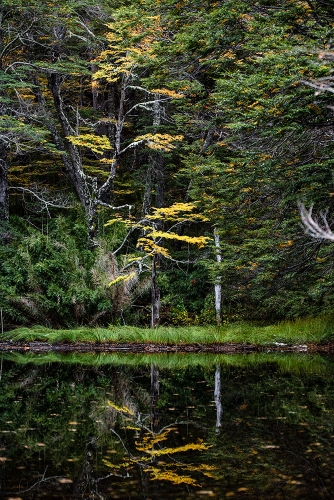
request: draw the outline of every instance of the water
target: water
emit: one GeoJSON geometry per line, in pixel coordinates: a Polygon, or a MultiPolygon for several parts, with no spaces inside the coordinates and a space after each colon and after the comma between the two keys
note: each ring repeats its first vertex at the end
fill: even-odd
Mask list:
{"type": "Polygon", "coordinates": [[[2,354],[0,369],[0,498],[6,500],[54,498],[61,499],[186,499],[190,498],[283,499],[334,499],[334,389],[333,385],[334,359],[329,357],[287,354],[233,355],[146,355],[22,355],[2,354]]]}

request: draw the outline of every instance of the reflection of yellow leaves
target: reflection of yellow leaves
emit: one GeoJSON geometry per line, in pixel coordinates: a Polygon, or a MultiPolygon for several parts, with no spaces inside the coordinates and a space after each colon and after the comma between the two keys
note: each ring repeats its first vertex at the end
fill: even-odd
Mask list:
{"type": "Polygon", "coordinates": [[[199,439],[197,443],[190,443],[183,446],[171,448],[167,448],[156,450],[158,449],[148,449],[144,447],[137,447],[138,451],[143,451],[148,454],[152,456],[157,456],[168,455],[187,451],[192,450],[198,450],[196,451],[206,450],[210,448],[212,446],[206,444],[202,442],[203,441],[199,439]]]}
{"type": "Polygon", "coordinates": [[[108,405],[118,411],[122,413],[126,413],[130,415],[134,415],[134,412],[132,410],[125,406],[119,406],[114,403],[110,401],[108,401],[108,405]]]}
{"type": "MultiPolygon", "coordinates": [[[[170,433],[176,430],[173,426],[155,434],[147,429],[140,442],[135,441],[136,450],[142,453],[122,461],[118,466],[104,458],[103,463],[115,471],[122,469],[128,471],[140,465],[146,473],[150,474],[150,480],[163,480],[172,482],[174,484],[179,484],[183,483],[195,486],[200,486],[194,478],[186,474],[194,472],[199,473],[211,478],[215,478],[212,473],[216,468],[206,464],[185,464],[173,459],[171,463],[168,463],[168,455],[184,452],[191,450],[199,451],[206,450],[212,446],[206,445],[201,439],[196,443],[190,443],[183,446],[160,449],[160,443],[170,437],[170,433]],[[163,456],[162,460],[159,459],[155,460],[158,456],[163,456]],[[159,449],[153,449],[155,445],[159,449]]],[[[109,404],[117,409],[123,410],[127,407],[122,408],[109,402],[109,404]]],[[[140,430],[135,426],[131,425],[126,428],[140,430]]]]}
{"type": "Polygon", "coordinates": [[[149,467],[145,469],[144,468],[145,472],[149,472],[151,475],[150,480],[165,480],[170,481],[175,484],[186,483],[184,484],[189,484],[195,486],[199,486],[194,479],[188,476],[185,476],[179,475],[171,471],[167,470],[161,470],[157,468],[153,467],[149,467]]]}
{"type": "MultiPolygon", "coordinates": [[[[147,434],[143,437],[142,442],[149,445],[149,447],[152,447],[153,445],[166,440],[169,434],[173,429],[170,428],[158,434],[147,434]]],[[[138,450],[146,451],[147,450],[142,448],[137,447],[138,450]]]]}
{"type": "Polygon", "coordinates": [[[113,469],[114,470],[118,470],[129,466],[130,464],[130,462],[125,462],[125,461],[120,464],[114,464],[106,459],[104,459],[102,460],[105,465],[113,469]]]}
{"type": "Polygon", "coordinates": [[[213,475],[211,471],[216,471],[217,469],[216,467],[207,465],[208,464],[200,464],[195,466],[193,465],[176,464],[177,466],[181,466],[183,470],[189,471],[192,472],[200,472],[204,475],[211,478],[215,478],[214,473],[213,475]]]}

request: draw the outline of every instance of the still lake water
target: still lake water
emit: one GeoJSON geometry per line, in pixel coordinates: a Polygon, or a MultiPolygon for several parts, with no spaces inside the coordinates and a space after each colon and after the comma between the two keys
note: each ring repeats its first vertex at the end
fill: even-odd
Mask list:
{"type": "Polygon", "coordinates": [[[168,354],[164,355],[73,355],[0,353],[0,498],[4,500],[35,499],[171,499],[176,500],[210,498],[261,499],[334,499],[334,358],[317,355],[295,354],[195,355],[168,354]]]}

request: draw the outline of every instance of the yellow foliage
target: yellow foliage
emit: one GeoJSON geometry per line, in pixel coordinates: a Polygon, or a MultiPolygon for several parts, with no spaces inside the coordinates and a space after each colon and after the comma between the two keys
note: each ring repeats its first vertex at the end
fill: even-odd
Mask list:
{"type": "Polygon", "coordinates": [[[171,232],[157,231],[153,230],[150,234],[146,235],[152,238],[162,238],[176,240],[196,245],[200,248],[203,248],[211,238],[202,236],[194,237],[192,237],[184,235],[181,236],[176,233],[171,232]]]}
{"type": "Polygon", "coordinates": [[[119,406],[114,403],[110,401],[108,401],[108,405],[114,409],[122,413],[125,413],[133,416],[134,414],[134,412],[127,407],[125,406],[119,406]]]}
{"type": "MultiPolygon", "coordinates": [[[[159,220],[161,219],[166,220],[179,221],[187,219],[181,212],[192,212],[197,206],[193,203],[174,203],[171,207],[155,208],[153,209],[154,213],[151,215],[147,215],[147,218],[153,220],[159,220]]],[[[187,220],[196,220],[207,221],[208,219],[204,216],[200,214],[191,214],[191,217],[187,220]]]]}
{"type": "Polygon", "coordinates": [[[115,280],[111,281],[108,285],[110,287],[116,284],[123,282],[123,283],[130,280],[131,279],[135,277],[136,273],[134,272],[133,272],[128,275],[126,275],[118,276],[115,280]]]}
{"type": "Polygon", "coordinates": [[[137,136],[133,141],[145,141],[150,149],[166,151],[166,152],[170,151],[176,147],[173,142],[182,140],[184,136],[180,135],[172,136],[168,134],[144,134],[146,135],[137,136]]]}
{"type": "Polygon", "coordinates": [[[127,227],[132,227],[136,224],[130,220],[125,220],[120,217],[116,217],[114,218],[109,220],[103,225],[107,227],[116,223],[121,223],[125,225],[127,227]]]}
{"type": "Polygon", "coordinates": [[[279,248],[285,248],[289,247],[293,245],[293,240],[288,240],[287,242],[279,244],[278,247],[279,248]]]}
{"type": "Polygon", "coordinates": [[[80,134],[76,136],[67,136],[66,138],[74,145],[79,146],[86,147],[98,154],[103,154],[104,151],[113,149],[107,136],[103,135],[99,136],[92,134],[80,134]]]}
{"type": "Polygon", "coordinates": [[[169,258],[171,257],[167,249],[156,244],[153,240],[143,237],[138,239],[136,247],[142,247],[144,251],[150,254],[159,254],[169,258]]]}
{"type": "Polygon", "coordinates": [[[112,164],[116,162],[116,160],[115,159],[111,159],[103,158],[99,160],[101,163],[109,165],[110,164],[112,164]]]}
{"type": "Polygon", "coordinates": [[[178,93],[172,90],[170,90],[165,88],[162,88],[158,89],[152,89],[151,92],[153,92],[157,94],[164,95],[177,99],[183,98],[185,96],[183,95],[178,93]]]}

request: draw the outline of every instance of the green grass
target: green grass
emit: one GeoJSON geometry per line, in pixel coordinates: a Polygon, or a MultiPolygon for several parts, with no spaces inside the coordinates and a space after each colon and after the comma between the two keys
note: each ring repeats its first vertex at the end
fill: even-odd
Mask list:
{"type": "Polygon", "coordinates": [[[229,324],[219,327],[215,326],[197,327],[159,327],[155,329],[149,329],[127,326],[111,326],[107,328],[79,328],[71,330],[53,330],[39,326],[28,328],[19,328],[2,334],[1,340],[24,341],[39,341],[51,343],[65,342],[70,343],[86,342],[97,343],[111,342],[124,343],[157,343],[169,345],[183,344],[230,343],[265,345],[276,343],[283,343],[291,345],[309,343],[322,343],[334,341],[334,316],[322,316],[317,318],[298,319],[294,321],[288,321],[273,325],[265,326],[258,326],[248,323],[241,323],[229,324]]]}

